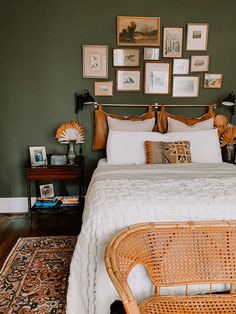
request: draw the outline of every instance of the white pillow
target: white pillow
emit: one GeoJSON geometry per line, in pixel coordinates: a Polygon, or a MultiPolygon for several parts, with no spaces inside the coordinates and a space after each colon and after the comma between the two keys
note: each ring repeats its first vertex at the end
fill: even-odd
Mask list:
{"type": "Polygon", "coordinates": [[[144,145],[145,140],[158,141],[174,141],[185,140],[190,141],[190,146],[192,161],[194,163],[222,163],[221,151],[218,136],[217,129],[210,130],[200,130],[197,132],[176,132],[163,134],[155,132],[122,132],[109,130],[107,145],[107,158],[108,164],[145,164],[146,160],[144,145]]]}
{"type": "Polygon", "coordinates": [[[117,119],[107,116],[108,124],[110,130],[116,131],[143,132],[150,132],[153,130],[155,122],[155,118],[152,118],[140,121],[122,120],[117,119]]]}
{"type": "Polygon", "coordinates": [[[214,119],[212,118],[206,119],[208,120],[201,121],[193,125],[189,126],[182,122],[168,117],[167,119],[168,121],[168,129],[167,131],[168,133],[173,132],[186,132],[198,130],[204,130],[213,129],[214,125],[214,119]]]}

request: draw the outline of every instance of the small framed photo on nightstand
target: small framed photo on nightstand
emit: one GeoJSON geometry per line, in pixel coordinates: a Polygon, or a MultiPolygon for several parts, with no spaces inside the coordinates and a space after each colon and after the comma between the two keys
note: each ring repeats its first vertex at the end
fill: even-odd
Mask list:
{"type": "Polygon", "coordinates": [[[34,147],[29,147],[30,156],[31,164],[32,167],[43,166],[47,166],[47,161],[46,150],[45,146],[32,146],[34,147]]]}

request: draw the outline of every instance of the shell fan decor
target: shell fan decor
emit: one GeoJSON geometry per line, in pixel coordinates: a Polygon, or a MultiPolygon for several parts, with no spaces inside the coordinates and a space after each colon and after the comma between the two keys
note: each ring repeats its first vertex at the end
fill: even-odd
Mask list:
{"type": "Polygon", "coordinates": [[[55,138],[59,141],[58,142],[65,144],[67,144],[71,141],[75,141],[76,144],[83,143],[84,143],[84,134],[83,129],[78,123],[74,121],[71,121],[64,124],[63,124],[57,129],[55,138]]]}

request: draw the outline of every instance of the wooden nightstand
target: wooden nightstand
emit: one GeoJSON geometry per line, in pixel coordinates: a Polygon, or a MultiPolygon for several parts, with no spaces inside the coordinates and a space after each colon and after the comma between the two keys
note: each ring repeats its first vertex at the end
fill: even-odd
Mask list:
{"type": "MultiPolygon", "coordinates": [[[[26,178],[27,188],[28,208],[29,222],[32,223],[32,211],[37,211],[31,203],[32,192],[32,188],[31,184],[34,180],[36,187],[36,195],[38,190],[38,183],[41,181],[73,181],[77,182],[78,186],[79,198],[79,206],[75,207],[79,210],[81,210],[83,205],[84,185],[84,158],[81,154],[80,156],[78,156],[76,161],[76,165],[72,166],[54,166],[50,165],[42,167],[31,167],[30,165],[26,165],[25,170],[25,174],[26,178]]],[[[66,209],[59,206],[55,209],[57,209],[55,212],[65,211],[66,209]]]]}

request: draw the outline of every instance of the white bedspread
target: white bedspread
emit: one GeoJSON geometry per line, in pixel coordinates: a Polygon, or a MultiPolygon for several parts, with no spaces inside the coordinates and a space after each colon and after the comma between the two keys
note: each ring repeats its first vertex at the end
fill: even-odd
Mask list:
{"type": "MultiPolygon", "coordinates": [[[[111,238],[124,228],[135,223],[153,221],[180,221],[203,220],[227,220],[236,219],[236,165],[223,163],[221,164],[186,164],[117,166],[101,165],[95,170],[87,193],[81,233],[72,259],[67,300],[67,314],[108,314],[110,305],[114,300],[119,298],[106,272],[104,262],[104,254],[105,248],[111,238]]],[[[149,285],[147,281],[142,284],[144,274],[138,276],[140,289],[148,289],[149,285]]],[[[142,298],[147,296],[141,293],[142,298]]]]}

